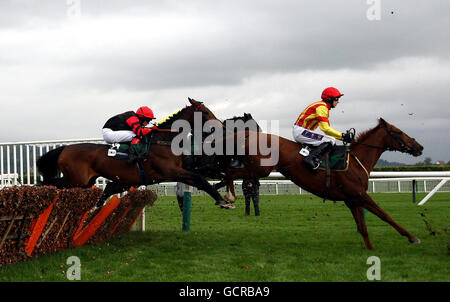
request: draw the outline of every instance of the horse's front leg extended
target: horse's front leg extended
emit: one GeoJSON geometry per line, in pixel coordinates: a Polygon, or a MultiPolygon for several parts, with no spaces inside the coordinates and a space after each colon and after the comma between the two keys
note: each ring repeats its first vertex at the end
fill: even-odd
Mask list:
{"type": "Polygon", "coordinates": [[[101,208],[104,204],[105,200],[111,196],[111,195],[121,193],[127,190],[132,186],[128,185],[127,185],[116,182],[112,181],[114,182],[108,182],[104,190],[101,198],[98,202],[96,206],[101,208]]]}
{"type": "Polygon", "coordinates": [[[213,185],[212,185],[215,190],[218,190],[226,185],[226,181],[227,180],[223,179],[221,181],[213,185]]]}
{"type": "Polygon", "coordinates": [[[395,229],[403,236],[407,237],[410,243],[420,243],[420,240],[416,237],[411,234],[405,229],[399,225],[382,209],[378,206],[368,194],[364,192],[364,193],[361,194],[362,200],[362,206],[377,216],[384,221],[388,223],[395,229]]]}
{"type": "Polygon", "coordinates": [[[186,170],[175,175],[178,175],[177,180],[186,184],[191,185],[199,189],[204,191],[210,195],[216,201],[216,205],[218,205],[222,208],[228,208],[226,209],[235,208],[233,206],[222,198],[218,191],[214,189],[204,177],[196,173],[191,172],[186,170]]]}
{"type": "Polygon", "coordinates": [[[236,201],[236,197],[235,193],[233,180],[227,180],[227,192],[225,196],[224,197],[225,200],[229,202],[233,203],[236,201]]]}
{"type": "Polygon", "coordinates": [[[345,203],[351,211],[352,214],[357,225],[358,232],[362,235],[365,244],[367,249],[372,250],[374,250],[374,248],[370,241],[363,215],[363,208],[359,206],[356,206],[354,202],[349,201],[345,201],[345,203]]]}

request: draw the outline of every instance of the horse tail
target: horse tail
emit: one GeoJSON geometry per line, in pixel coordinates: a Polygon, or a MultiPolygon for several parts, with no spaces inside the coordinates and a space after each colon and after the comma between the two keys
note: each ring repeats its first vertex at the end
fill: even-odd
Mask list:
{"type": "Polygon", "coordinates": [[[43,177],[42,185],[52,185],[59,171],[58,163],[58,159],[65,146],[61,146],[46,153],[39,158],[36,163],[38,170],[43,177]]]}

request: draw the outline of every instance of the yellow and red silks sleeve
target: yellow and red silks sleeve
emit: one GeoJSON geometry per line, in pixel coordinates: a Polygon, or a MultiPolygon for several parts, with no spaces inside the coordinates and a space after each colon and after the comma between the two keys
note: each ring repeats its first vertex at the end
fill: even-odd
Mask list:
{"type": "Polygon", "coordinates": [[[337,131],[330,126],[329,119],[328,120],[329,113],[328,109],[324,106],[319,106],[316,110],[317,117],[316,118],[319,122],[319,126],[322,131],[327,135],[331,136],[337,139],[342,140],[342,133],[338,131],[337,131]]]}

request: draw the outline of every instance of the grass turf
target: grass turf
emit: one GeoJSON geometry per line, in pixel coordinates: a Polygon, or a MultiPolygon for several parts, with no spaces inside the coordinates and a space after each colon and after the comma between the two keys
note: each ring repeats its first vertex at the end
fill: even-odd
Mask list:
{"type": "MultiPolygon", "coordinates": [[[[317,197],[308,195],[260,196],[261,217],[245,216],[242,197],[238,199],[235,210],[224,210],[217,208],[211,198],[202,196],[193,196],[190,232],[181,232],[181,213],[174,197],[160,197],[152,208],[147,209],[147,232],[131,232],[97,245],[71,249],[13,265],[0,267],[0,281],[67,281],[66,272],[70,266],[65,262],[69,256],[78,256],[81,261],[81,281],[185,281],[190,282],[229,281],[367,281],[366,273],[370,266],[366,262],[369,256],[378,256],[381,262],[381,281],[450,281],[449,266],[450,236],[449,219],[450,193],[438,193],[422,207],[411,202],[411,194],[379,194],[371,194],[377,203],[398,223],[421,240],[422,244],[410,244],[389,225],[370,213],[365,213],[370,238],[376,250],[367,251],[349,210],[343,203],[323,202],[317,197]]],[[[425,194],[418,194],[419,201],[425,194]]]]}

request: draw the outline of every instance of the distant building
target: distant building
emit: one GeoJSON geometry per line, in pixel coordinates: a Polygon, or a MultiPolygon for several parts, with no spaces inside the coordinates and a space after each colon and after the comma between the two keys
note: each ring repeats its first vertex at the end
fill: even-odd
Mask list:
{"type": "Polygon", "coordinates": [[[441,161],[437,161],[436,164],[437,165],[445,165],[446,164],[445,161],[439,160],[441,161]]]}

